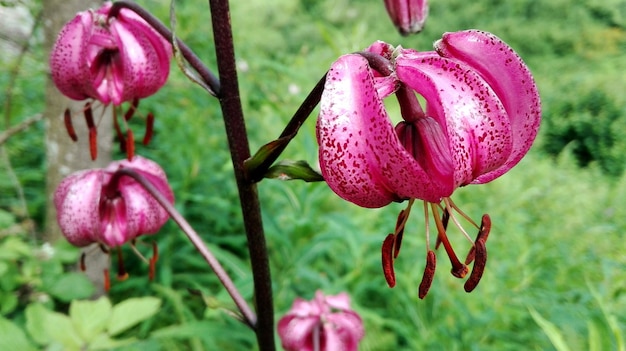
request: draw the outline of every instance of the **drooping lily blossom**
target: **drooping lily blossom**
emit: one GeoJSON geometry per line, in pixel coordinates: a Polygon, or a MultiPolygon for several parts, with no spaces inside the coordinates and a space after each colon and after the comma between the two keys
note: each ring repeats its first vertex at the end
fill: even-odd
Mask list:
{"type": "MultiPolygon", "coordinates": [[[[505,43],[491,33],[474,30],[443,34],[443,38],[435,43],[435,51],[420,52],[377,42],[365,52],[341,56],[329,70],[323,95],[317,127],[321,171],[331,189],[341,197],[362,207],[374,208],[409,199],[409,206],[399,214],[395,231],[386,238],[383,244],[383,270],[390,286],[396,285],[392,261],[397,257],[408,214],[415,199],[423,200],[426,217],[432,211],[438,234],[435,247],[443,244],[452,264],[452,275],[464,278],[469,271],[468,264],[475,260],[473,271],[465,286],[470,291],[478,284],[486,259],[485,243],[491,226],[490,216],[484,215],[480,225],[476,224],[449,199],[456,188],[467,185],[486,183],[504,174],[519,162],[529,149],[538,131],[541,117],[540,99],[533,77],[521,58],[505,43]],[[459,224],[455,212],[468,221],[480,231],[464,263],[458,259],[446,235],[449,218],[469,237],[459,224]],[[394,127],[382,99],[394,93],[399,103],[402,120],[394,127]],[[416,93],[425,100],[425,109],[421,107],[416,93]]],[[[436,259],[427,235],[427,257],[426,270],[419,297],[424,297],[432,281],[436,259]]]]}
{"type": "Polygon", "coordinates": [[[360,316],[350,307],[350,298],[345,292],[337,295],[324,295],[321,291],[317,291],[312,301],[307,301],[299,298],[295,300],[290,311],[279,320],[277,329],[284,349],[288,351],[333,351],[337,350],[348,351],[354,351],[358,350],[358,344],[365,334],[360,316]]]}
{"type": "MultiPolygon", "coordinates": [[[[140,17],[129,9],[122,9],[114,16],[110,16],[112,2],[107,2],[99,9],[80,12],[63,27],[51,51],[50,60],[50,68],[53,82],[62,93],[71,99],[80,100],[88,99],[97,101],[104,105],[112,104],[118,106],[125,102],[131,102],[131,106],[126,113],[124,122],[134,114],[139,100],[157,92],[166,82],[170,69],[171,45],[140,17]]],[[[88,101],[83,111],[89,127],[92,157],[95,158],[95,127],[91,111],[93,101],[88,101]]],[[[76,140],[71,123],[72,112],[66,111],[65,122],[71,137],[76,140]]],[[[133,148],[125,142],[126,138],[120,131],[116,115],[116,129],[123,148],[133,148]]],[[[133,139],[132,134],[128,134],[128,139],[133,139]]],[[[128,159],[133,158],[130,152],[128,159]]],[[[148,129],[152,128],[149,121],[148,129]]]]}
{"type": "MultiPolygon", "coordinates": [[[[136,155],[132,161],[125,160],[112,162],[107,168],[79,171],[68,176],[58,186],[54,194],[54,203],[57,213],[57,221],[63,234],[70,243],[80,248],[97,242],[106,252],[110,248],[116,248],[128,242],[133,242],[139,236],[156,233],[169,218],[167,211],[134,179],[129,176],[121,175],[118,171],[122,169],[133,171],[151,183],[171,204],[175,201],[165,173],[157,163],[136,155]]],[[[154,247],[153,257],[150,261],[151,275],[156,258],[156,247],[154,247]]],[[[120,275],[124,275],[121,257],[119,257],[120,275]]]]}
{"type": "Polygon", "coordinates": [[[423,29],[428,13],[428,0],[385,0],[384,3],[390,18],[400,33],[405,36],[419,32],[423,29]]]}

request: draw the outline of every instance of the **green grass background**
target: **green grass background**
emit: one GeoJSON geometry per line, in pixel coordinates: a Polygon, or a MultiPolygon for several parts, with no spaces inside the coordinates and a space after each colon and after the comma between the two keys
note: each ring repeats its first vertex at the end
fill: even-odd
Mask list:
{"type": "MultiPolygon", "coordinates": [[[[393,230],[401,204],[375,210],[361,209],[336,197],[325,185],[265,180],[259,185],[271,262],[277,318],[289,309],[295,297],[311,298],[318,288],[329,294],[347,291],[365,323],[366,334],[361,350],[624,350],[626,315],[626,207],[626,178],[623,174],[626,146],[626,75],[626,2],[622,0],[498,1],[432,0],[426,28],[419,36],[400,37],[386,16],[382,1],[314,0],[233,1],[231,5],[241,90],[253,150],[276,137],[304,97],[338,56],[367,47],[374,39],[426,51],[443,32],[474,28],[492,31],[519,52],[535,75],[543,101],[544,121],[536,145],[516,168],[489,184],[459,189],[452,198],[474,219],[488,212],[493,222],[487,269],[479,286],[471,295],[463,292],[463,282],[448,274],[449,264],[441,253],[432,289],[425,300],[418,300],[417,291],[425,260],[424,220],[415,209],[407,227],[402,252],[396,263],[397,287],[388,289],[381,271],[380,246],[387,233],[393,230]]],[[[156,114],[155,136],[151,145],[136,150],[164,165],[175,192],[177,208],[187,217],[225,265],[246,297],[252,298],[252,284],[236,192],[218,103],[174,69],[165,88],[140,106],[156,114]]],[[[136,296],[154,295],[164,299],[163,309],[154,318],[131,331],[144,340],[126,349],[147,350],[254,350],[254,335],[211,304],[232,308],[231,302],[196,252],[171,222],[156,237],[161,254],[154,283],[147,282],[147,267],[130,259],[131,279],[113,286],[110,297],[117,301],[136,296]],[[189,289],[199,289],[207,299],[191,294],[189,289]]],[[[5,148],[25,193],[29,214],[39,225],[43,219],[43,127],[41,123],[8,141],[5,148]]],[[[13,98],[12,124],[42,110],[46,60],[37,43],[23,64],[13,98]]],[[[211,66],[215,67],[208,8],[205,1],[177,0],[178,35],[211,66]]],[[[315,118],[313,114],[283,156],[316,164],[315,118]]],[[[15,221],[22,217],[14,186],[6,167],[0,167],[0,210],[15,221]]],[[[138,1],[167,22],[168,1],[138,1]]],[[[460,253],[468,248],[458,230],[449,232],[460,253]]],[[[0,84],[8,85],[8,68],[0,68],[0,84]]],[[[141,136],[141,123],[133,126],[141,136]]]]}

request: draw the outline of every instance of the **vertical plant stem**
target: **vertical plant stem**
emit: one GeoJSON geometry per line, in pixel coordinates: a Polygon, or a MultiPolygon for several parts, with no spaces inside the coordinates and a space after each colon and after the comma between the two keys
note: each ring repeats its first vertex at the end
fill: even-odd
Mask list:
{"type": "Polygon", "coordinates": [[[240,98],[235,61],[235,56],[228,0],[209,0],[214,36],[219,78],[222,87],[218,96],[222,110],[236,180],[238,188],[251,263],[254,285],[255,300],[257,311],[257,321],[256,330],[257,342],[261,351],[275,351],[274,332],[274,321],[272,291],[269,263],[258,195],[256,185],[247,176],[243,162],[250,157],[250,151],[240,98]]]}

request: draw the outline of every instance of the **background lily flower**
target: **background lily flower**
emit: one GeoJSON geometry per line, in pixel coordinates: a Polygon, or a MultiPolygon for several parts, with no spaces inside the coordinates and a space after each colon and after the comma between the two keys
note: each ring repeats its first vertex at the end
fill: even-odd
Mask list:
{"type": "Polygon", "coordinates": [[[132,161],[125,160],[113,162],[105,169],[95,169],[76,172],[64,179],[55,191],[54,202],[57,212],[57,220],[62,231],[69,242],[76,246],[85,246],[95,242],[111,247],[119,246],[141,235],[156,233],[165,223],[170,216],[161,206],[143,187],[130,177],[115,175],[116,171],[121,168],[131,169],[149,180],[172,204],[174,197],[164,172],[159,165],[152,161],[136,155],[132,161]]]}
{"type": "Polygon", "coordinates": [[[118,105],[123,102],[146,97],[153,94],[160,89],[167,79],[170,67],[171,45],[166,41],[140,17],[130,10],[122,9],[116,17],[107,17],[113,3],[107,2],[100,9],[81,12],[63,27],[51,52],[50,63],[52,78],[56,86],[64,95],[77,100],[92,98],[100,101],[105,105],[111,103],[118,105]]]}
{"type": "Polygon", "coordinates": [[[358,349],[358,345],[364,334],[362,321],[358,314],[350,308],[350,297],[345,293],[325,296],[321,291],[317,291],[313,300],[309,301],[297,298],[294,302],[290,311],[279,320],[277,329],[284,349],[288,351],[334,351],[338,350],[347,351],[354,351],[358,349]]]}
{"type": "Polygon", "coordinates": [[[394,24],[401,34],[405,36],[419,32],[423,29],[428,13],[428,4],[427,0],[385,0],[384,2],[389,16],[394,24]]]}

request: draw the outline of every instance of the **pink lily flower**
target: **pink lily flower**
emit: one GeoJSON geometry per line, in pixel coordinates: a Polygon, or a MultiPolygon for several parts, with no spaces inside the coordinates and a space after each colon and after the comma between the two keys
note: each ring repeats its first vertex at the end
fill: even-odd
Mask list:
{"type": "Polygon", "coordinates": [[[358,350],[358,344],[363,337],[364,331],[360,316],[350,308],[350,297],[345,293],[325,296],[321,291],[317,291],[312,301],[307,301],[299,298],[295,300],[290,311],[279,320],[277,329],[284,349],[288,351],[354,351],[358,350]]]}
{"type": "Polygon", "coordinates": [[[428,9],[429,9],[427,0],[385,0],[384,3],[389,16],[396,27],[403,36],[418,33],[423,29],[428,13],[428,9]]]}
{"type": "MultiPolygon", "coordinates": [[[[473,290],[481,276],[486,260],[484,245],[490,229],[490,219],[486,214],[479,227],[449,199],[456,188],[467,185],[486,183],[502,175],[515,166],[528,151],[537,134],[541,118],[540,98],[532,75],[522,60],[508,45],[492,34],[473,30],[445,34],[435,45],[436,51],[420,52],[391,46],[381,41],[372,45],[367,53],[344,55],[334,63],[328,73],[317,125],[321,171],[330,188],[341,197],[362,207],[374,208],[409,199],[409,206],[399,214],[395,232],[387,237],[383,245],[383,268],[389,285],[394,286],[393,260],[397,257],[406,221],[415,198],[423,200],[425,213],[432,210],[438,233],[436,246],[443,244],[451,261],[453,276],[464,277],[469,271],[466,265],[477,259],[465,290],[473,290]],[[446,235],[447,223],[451,217],[456,225],[455,210],[480,231],[464,264],[458,259],[446,235]],[[393,92],[397,96],[403,120],[394,127],[382,100],[393,92]],[[416,93],[426,101],[426,108],[422,110],[416,93]]],[[[431,253],[427,231],[427,266],[419,297],[425,296],[434,275],[435,255],[431,253]]]]}
{"type": "Polygon", "coordinates": [[[110,104],[119,105],[123,102],[150,96],[161,88],[169,75],[171,51],[171,45],[165,40],[141,18],[130,10],[122,9],[116,17],[107,17],[113,3],[107,2],[100,9],[81,12],[63,27],[51,52],[50,63],[52,78],[55,84],[62,93],[72,99],[79,100],[90,98],[97,100],[106,105],[110,104]]]}
{"type": "Polygon", "coordinates": [[[165,173],[157,163],[136,155],[132,161],[125,160],[113,162],[105,169],[93,169],[76,172],[65,178],[56,189],[54,196],[54,202],[57,212],[57,220],[62,231],[69,242],[80,247],[95,243],[99,243],[109,247],[117,247],[142,235],[155,233],[168,221],[169,215],[157,201],[138,183],[130,177],[115,175],[116,171],[122,168],[127,168],[145,177],[173,204],[174,198],[173,193],[168,183],[165,173]]]}
{"type": "MultiPolygon", "coordinates": [[[[129,9],[121,9],[114,17],[110,16],[112,3],[107,1],[101,8],[79,13],[63,27],[52,49],[50,57],[50,68],[53,81],[61,93],[72,99],[78,100],[89,99],[82,111],[89,129],[89,143],[92,160],[97,158],[97,130],[92,111],[93,99],[104,105],[112,104],[118,106],[125,102],[131,103],[121,124],[118,118],[121,107],[114,109],[114,123],[121,150],[126,152],[129,160],[134,156],[134,136],[131,129],[123,132],[120,124],[124,125],[134,115],[140,99],[156,93],[165,83],[169,74],[172,51],[171,45],[143,19],[129,9]]],[[[146,118],[146,132],[143,144],[149,143],[152,135],[154,116],[149,112],[146,118]]],[[[77,137],[72,124],[72,112],[67,108],[64,122],[71,138],[76,141],[77,137]]]]}

